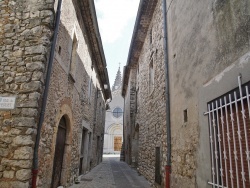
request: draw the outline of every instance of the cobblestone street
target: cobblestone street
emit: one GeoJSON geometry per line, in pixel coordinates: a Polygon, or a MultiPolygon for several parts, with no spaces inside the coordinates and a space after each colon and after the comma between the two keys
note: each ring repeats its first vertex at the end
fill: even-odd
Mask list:
{"type": "Polygon", "coordinates": [[[143,176],[139,176],[135,169],[132,168],[128,166],[125,162],[121,162],[119,156],[117,155],[104,155],[103,160],[103,162],[98,165],[94,168],[88,173],[82,176],[80,184],[75,184],[70,188],[136,188],[149,188],[150,186],[146,179],[143,176]]]}

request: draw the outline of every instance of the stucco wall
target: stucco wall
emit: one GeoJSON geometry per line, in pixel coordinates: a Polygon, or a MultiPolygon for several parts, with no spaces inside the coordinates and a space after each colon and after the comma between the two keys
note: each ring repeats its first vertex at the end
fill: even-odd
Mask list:
{"type": "MultiPolygon", "coordinates": [[[[205,122],[208,117],[204,117],[203,123],[199,120],[205,111],[200,111],[199,106],[203,106],[210,101],[203,100],[208,96],[208,92],[204,92],[200,95],[201,89],[205,87],[208,82],[235,62],[249,51],[249,27],[250,23],[249,10],[249,4],[247,0],[243,1],[229,0],[231,1],[182,1],[178,0],[172,2],[168,12],[169,44],[170,86],[172,138],[172,164],[171,187],[209,187],[207,182],[210,178],[210,159],[208,130],[202,126],[209,126],[205,122]],[[184,122],[183,110],[187,110],[187,122],[184,122]]],[[[231,87],[228,91],[224,90],[225,93],[235,88],[233,80],[237,81],[237,76],[231,73],[231,78],[227,82],[232,83],[231,87]]],[[[219,92],[215,88],[214,93],[214,99],[220,96],[219,92]]],[[[221,83],[220,88],[225,87],[225,84],[221,83]]]]}

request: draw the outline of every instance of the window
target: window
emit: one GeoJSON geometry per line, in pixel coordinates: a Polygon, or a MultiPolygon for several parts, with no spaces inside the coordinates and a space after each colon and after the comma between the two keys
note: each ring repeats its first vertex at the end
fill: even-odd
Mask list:
{"type": "Polygon", "coordinates": [[[61,46],[59,46],[58,53],[60,56],[61,54],[61,46]]]}
{"type": "Polygon", "coordinates": [[[92,95],[92,78],[89,79],[88,90],[88,95],[89,101],[90,103],[90,99],[92,95]]]}
{"type": "Polygon", "coordinates": [[[188,121],[187,109],[186,109],[183,111],[184,123],[188,121]]]}
{"type": "Polygon", "coordinates": [[[250,82],[243,87],[242,88],[241,83],[239,80],[239,88],[236,89],[208,103],[208,112],[204,113],[208,116],[209,124],[208,122],[209,129],[211,158],[212,180],[209,184],[218,187],[250,187],[249,173],[250,173],[249,149],[250,143],[250,129],[248,128],[250,124],[250,116],[249,112],[250,108],[250,99],[249,90],[250,82]]]}
{"type": "Polygon", "coordinates": [[[140,79],[139,70],[139,62],[137,65],[136,79],[136,86],[138,89],[139,85],[139,77],[140,79]]]}
{"type": "Polygon", "coordinates": [[[135,105],[135,111],[137,114],[138,110],[138,104],[139,100],[138,102],[139,96],[138,98],[139,89],[139,87],[137,91],[136,90],[136,95],[135,100],[136,98],[135,105]]]}
{"type": "Polygon", "coordinates": [[[154,88],[154,69],[153,62],[153,58],[152,58],[150,63],[149,66],[149,93],[151,94],[154,88]]]}
{"type": "Polygon", "coordinates": [[[76,35],[74,34],[72,45],[71,57],[70,66],[70,72],[71,76],[75,76],[76,67],[77,61],[77,47],[78,45],[76,35]]]}
{"type": "Polygon", "coordinates": [[[113,115],[116,119],[117,118],[121,117],[123,113],[121,108],[117,107],[113,110],[113,115]]]}
{"type": "Polygon", "coordinates": [[[150,44],[152,44],[153,39],[153,35],[152,32],[153,34],[152,30],[154,29],[151,28],[149,35],[150,44]]]}

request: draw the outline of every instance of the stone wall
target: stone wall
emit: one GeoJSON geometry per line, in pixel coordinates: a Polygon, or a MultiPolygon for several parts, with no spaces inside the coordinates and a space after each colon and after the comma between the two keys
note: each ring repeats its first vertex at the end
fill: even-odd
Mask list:
{"type": "Polygon", "coordinates": [[[138,109],[135,123],[139,125],[139,151],[138,166],[139,172],[145,176],[153,185],[155,181],[155,153],[156,147],[160,147],[161,172],[162,180],[164,176],[164,166],[166,163],[166,123],[165,118],[166,114],[165,109],[165,93],[164,95],[165,87],[165,83],[163,53],[163,40],[162,25],[163,21],[162,19],[161,2],[158,2],[147,33],[141,53],[139,59],[138,64],[137,78],[138,102],[137,100],[138,109]],[[154,79],[153,90],[150,90],[149,82],[150,78],[149,74],[150,68],[150,63],[153,63],[154,79]]]}
{"type": "Polygon", "coordinates": [[[56,46],[56,52],[51,80],[48,100],[41,138],[41,146],[39,149],[39,155],[44,157],[40,160],[39,187],[50,187],[53,169],[53,160],[58,124],[61,117],[64,116],[68,117],[66,145],[65,150],[63,168],[61,180],[63,185],[71,185],[79,174],[79,170],[80,154],[82,138],[82,129],[84,128],[83,121],[89,125],[87,132],[92,134],[90,146],[92,150],[87,150],[84,157],[88,158],[89,163],[84,172],[88,171],[95,166],[101,161],[105,114],[105,102],[101,91],[98,77],[94,63],[91,57],[90,48],[86,34],[82,28],[85,27],[78,9],[71,1],[64,1],[62,5],[62,12],[58,40],[56,46]],[[77,42],[77,54],[75,68],[73,71],[71,68],[71,61],[72,45],[74,36],[76,36],[77,42]],[[68,109],[66,112],[64,108],[68,109]],[[97,138],[99,136],[99,142],[97,138]]]}
{"type": "Polygon", "coordinates": [[[129,164],[133,163],[132,162],[132,156],[131,151],[132,153],[132,148],[131,143],[132,145],[132,140],[134,129],[135,121],[134,123],[135,104],[135,100],[136,80],[136,71],[135,69],[131,69],[128,85],[127,89],[128,91],[126,94],[124,98],[125,102],[124,111],[124,145],[125,157],[125,161],[129,164]]]}
{"type": "Polygon", "coordinates": [[[45,70],[46,68],[51,37],[53,33],[51,29],[53,28],[54,14],[53,10],[54,4],[54,0],[48,0],[36,2],[29,0],[18,1],[4,0],[0,2],[1,9],[0,14],[0,96],[17,96],[16,109],[9,111],[0,111],[0,187],[28,187],[31,176],[31,171],[33,155],[33,149],[35,141],[38,118],[41,96],[43,90],[45,70]]]}

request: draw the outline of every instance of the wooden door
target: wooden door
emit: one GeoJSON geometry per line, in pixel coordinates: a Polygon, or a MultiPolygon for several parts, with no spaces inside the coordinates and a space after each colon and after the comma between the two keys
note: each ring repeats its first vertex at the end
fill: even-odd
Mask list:
{"type": "Polygon", "coordinates": [[[121,151],[122,141],[122,137],[118,136],[115,136],[114,139],[114,151],[121,151]]]}
{"type": "Polygon", "coordinates": [[[66,122],[64,117],[61,118],[58,128],[56,143],[54,158],[53,169],[52,181],[51,188],[56,188],[61,185],[60,184],[61,175],[63,160],[64,152],[66,136],[66,122]]]}
{"type": "Polygon", "coordinates": [[[160,147],[156,147],[155,150],[155,182],[159,184],[160,186],[161,184],[161,169],[160,162],[161,164],[160,155],[160,147]]]}

